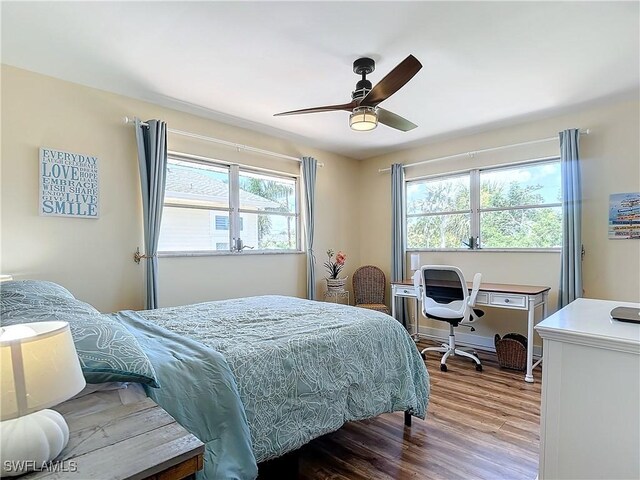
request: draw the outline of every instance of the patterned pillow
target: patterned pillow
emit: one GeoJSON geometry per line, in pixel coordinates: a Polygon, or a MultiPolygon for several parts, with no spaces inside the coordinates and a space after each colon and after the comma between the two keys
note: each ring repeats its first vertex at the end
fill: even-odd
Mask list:
{"type": "Polygon", "coordinates": [[[0,325],[57,320],[68,322],[83,372],[87,383],[122,382],[134,382],[146,384],[152,387],[159,386],[151,363],[135,338],[124,326],[109,316],[101,314],[92,306],[76,299],[64,288],[50,282],[27,280],[4,282],[0,285],[0,325]]]}
{"type": "MultiPolygon", "coordinates": [[[[61,314],[66,313],[100,315],[99,311],[89,304],[78,300],[65,288],[52,282],[31,280],[20,280],[0,283],[0,290],[1,302],[0,307],[3,318],[6,316],[11,317],[15,315],[22,317],[29,315],[43,315],[51,307],[61,314]]],[[[44,318],[38,321],[44,321],[44,318]]]]}

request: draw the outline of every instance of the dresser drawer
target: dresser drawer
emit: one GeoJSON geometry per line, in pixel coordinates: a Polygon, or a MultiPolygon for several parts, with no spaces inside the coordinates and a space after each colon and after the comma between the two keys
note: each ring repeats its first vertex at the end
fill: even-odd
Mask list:
{"type": "Polygon", "coordinates": [[[526,308],[526,297],[523,295],[517,295],[496,293],[492,293],[490,303],[491,305],[500,306],[519,307],[526,308]]]}

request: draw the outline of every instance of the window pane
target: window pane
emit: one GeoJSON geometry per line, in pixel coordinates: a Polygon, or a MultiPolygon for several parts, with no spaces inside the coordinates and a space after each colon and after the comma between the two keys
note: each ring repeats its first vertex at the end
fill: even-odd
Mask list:
{"type": "Polygon", "coordinates": [[[551,207],[549,208],[534,208],[485,212],[481,212],[481,247],[486,248],[559,248],[562,242],[561,207],[551,207]]]}
{"type": "Polygon", "coordinates": [[[297,217],[274,214],[265,214],[243,213],[244,223],[244,230],[242,236],[245,245],[261,250],[268,249],[268,250],[297,249],[297,217]]]}
{"type": "Polygon", "coordinates": [[[411,182],[407,183],[407,214],[445,212],[470,210],[470,175],[459,176],[422,181],[411,182]]]}
{"type": "Polygon", "coordinates": [[[219,220],[228,225],[228,212],[213,211],[198,209],[165,206],[163,212],[158,251],[196,251],[219,250],[228,250],[229,238],[229,231],[217,229],[216,226],[219,220]],[[225,245],[225,248],[218,248],[225,245]]]}
{"type": "Polygon", "coordinates": [[[215,218],[215,229],[218,230],[229,230],[229,219],[228,215],[216,215],[215,218]]]}
{"type": "Polygon", "coordinates": [[[168,159],[165,198],[165,203],[192,205],[196,205],[225,208],[229,208],[229,173],[227,168],[203,165],[172,159],[168,159]]]}
{"type": "Polygon", "coordinates": [[[283,178],[243,171],[239,174],[240,202],[240,208],[244,210],[259,211],[296,213],[296,181],[293,179],[285,179],[283,178]]]}
{"type": "Polygon", "coordinates": [[[490,170],[480,172],[481,189],[480,194],[481,208],[488,208],[511,207],[531,205],[541,205],[561,202],[560,162],[548,162],[540,164],[490,170]]]}
{"type": "Polygon", "coordinates": [[[407,220],[407,244],[408,248],[468,248],[463,242],[468,242],[470,235],[470,214],[457,214],[453,215],[438,215],[419,217],[409,217],[407,220]]]}

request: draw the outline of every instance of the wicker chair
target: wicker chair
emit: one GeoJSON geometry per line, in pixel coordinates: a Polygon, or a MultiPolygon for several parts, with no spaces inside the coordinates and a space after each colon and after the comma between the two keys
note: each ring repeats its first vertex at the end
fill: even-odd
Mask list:
{"type": "Polygon", "coordinates": [[[382,270],[375,266],[369,265],[358,268],[352,276],[352,282],[355,302],[355,306],[374,310],[389,314],[390,312],[384,301],[386,285],[386,279],[382,270]]]}

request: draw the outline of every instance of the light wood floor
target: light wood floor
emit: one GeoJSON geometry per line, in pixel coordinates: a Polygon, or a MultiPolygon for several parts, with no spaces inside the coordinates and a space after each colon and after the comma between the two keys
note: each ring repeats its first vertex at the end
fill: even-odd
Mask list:
{"type": "MultiPolygon", "coordinates": [[[[439,353],[429,352],[427,366],[431,379],[431,393],[426,422],[415,418],[411,427],[404,427],[402,413],[387,414],[365,421],[348,423],[338,431],[316,439],[301,449],[294,458],[298,474],[280,472],[278,478],[325,479],[420,479],[535,479],[537,474],[539,443],[540,368],[534,370],[535,384],[524,383],[524,373],[499,368],[494,354],[479,352],[484,370],[478,373],[471,361],[457,357],[448,359],[448,373],[439,370],[439,353]]],[[[270,477],[265,471],[261,470],[261,479],[270,477]]],[[[421,348],[428,345],[424,342],[420,342],[421,348]]]]}

